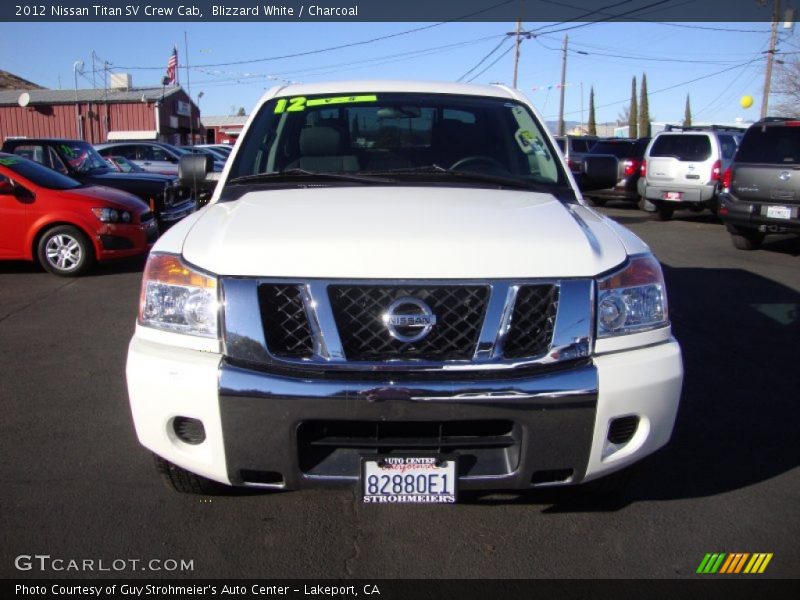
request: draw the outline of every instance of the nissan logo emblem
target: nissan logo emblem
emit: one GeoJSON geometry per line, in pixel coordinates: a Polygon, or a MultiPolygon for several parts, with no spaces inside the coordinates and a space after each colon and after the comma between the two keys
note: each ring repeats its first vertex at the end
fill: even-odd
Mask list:
{"type": "Polygon", "coordinates": [[[787,181],[791,178],[792,174],[788,171],[781,171],[779,175],[779,179],[782,181],[787,181]]]}
{"type": "Polygon", "coordinates": [[[382,316],[382,320],[392,338],[405,343],[412,343],[424,339],[430,332],[437,320],[431,308],[423,301],[413,297],[407,296],[393,301],[382,316]]]}

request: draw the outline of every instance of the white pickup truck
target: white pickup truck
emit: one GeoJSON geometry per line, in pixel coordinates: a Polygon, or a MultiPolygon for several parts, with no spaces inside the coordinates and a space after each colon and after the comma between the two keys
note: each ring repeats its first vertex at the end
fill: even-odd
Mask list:
{"type": "MultiPolygon", "coordinates": [[[[155,454],[157,467],[178,491],[206,493],[220,484],[272,489],[357,485],[364,502],[454,502],[460,489],[529,489],[578,484],[607,476],[653,452],[669,440],[678,408],[683,372],[679,345],[672,336],[662,269],[646,245],[628,230],[587,207],[549,132],[525,96],[508,87],[421,82],[364,81],[278,87],[269,91],[253,111],[207,207],[177,224],[155,244],[145,269],[138,320],[128,353],[127,380],[134,422],[140,442],[155,454]]],[[[200,156],[182,160],[183,181],[201,178],[209,167],[200,156]]],[[[616,167],[597,158],[584,164],[585,176],[616,178],[616,167]]]]}

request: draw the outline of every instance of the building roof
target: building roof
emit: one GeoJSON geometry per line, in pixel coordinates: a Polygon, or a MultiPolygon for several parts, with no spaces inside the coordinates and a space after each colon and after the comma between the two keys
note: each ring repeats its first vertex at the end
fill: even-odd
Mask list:
{"type": "MultiPolygon", "coordinates": [[[[153,102],[170,96],[182,90],[181,86],[170,86],[165,88],[159,87],[120,89],[77,89],[77,97],[79,102],[117,103],[122,102],[153,102]]],[[[30,97],[29,105],[71,104],[76,102],[76,91],[72,89],[61,89],[57,90],[45,89],[12,89],[14,90],[4,89],[0,91],[0,106],[17,105],[19,96],[24,92],[28,93],[30,97]]]]}
{"type": "Polygon", "coordinates": [[[25,90],[42,89],[40,86],[4,70],[0,70],[0,90],[25,90]]]}
{"type": "Polygon", "coordinates": [[[202,116],[201,118],[202,124],[206,127],[235,126],[243,126],[246,122],[248,118],[247,116],[202,116]]]}

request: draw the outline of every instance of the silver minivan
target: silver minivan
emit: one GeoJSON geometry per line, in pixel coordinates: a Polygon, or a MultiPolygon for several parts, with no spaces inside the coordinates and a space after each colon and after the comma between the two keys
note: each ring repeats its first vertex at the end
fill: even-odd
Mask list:
{"type": "Polygon", "coordinates": [[[716,213],[718,195],[722,176],[730,164],[743,135],[744,129],[717,125],[684,127],[668,125],[666,129],[655,136],[647,147],[641,169],[642,175],[638,183],[639,194],[655,208],[655,216],[660,220],[669,220],[676,209],[687,208],[698,211],[707,208],[716,213]]]}

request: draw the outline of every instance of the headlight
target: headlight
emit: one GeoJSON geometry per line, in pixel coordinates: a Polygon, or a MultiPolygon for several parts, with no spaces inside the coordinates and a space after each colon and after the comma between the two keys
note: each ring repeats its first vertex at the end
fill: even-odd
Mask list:
{"type": "Polygon", "coordinates": [[[111,208],[93,208],[92,211],[99,220],[104,223],[117,223],[121,222],[126,224],[132,222],[132,216],[130,212],[111,208]]]}
{"type": "Polygon", "coordinates": [[[217,337],[217,319],[218,307],[216,278],[193,269],[182,262],[179,256],[164,254],[151,254],[144,272],[140,302],[139,321],[141,325],[174,332],[213,338],[217,337]]]}
{"type": "Polygon", "coordinates": [[[625,268],[598,281],[597,331],[600,338],[627,334],[666,326],[669,322],[666,290],[660,265],[652,255],[634,256],[625,268]]]}

